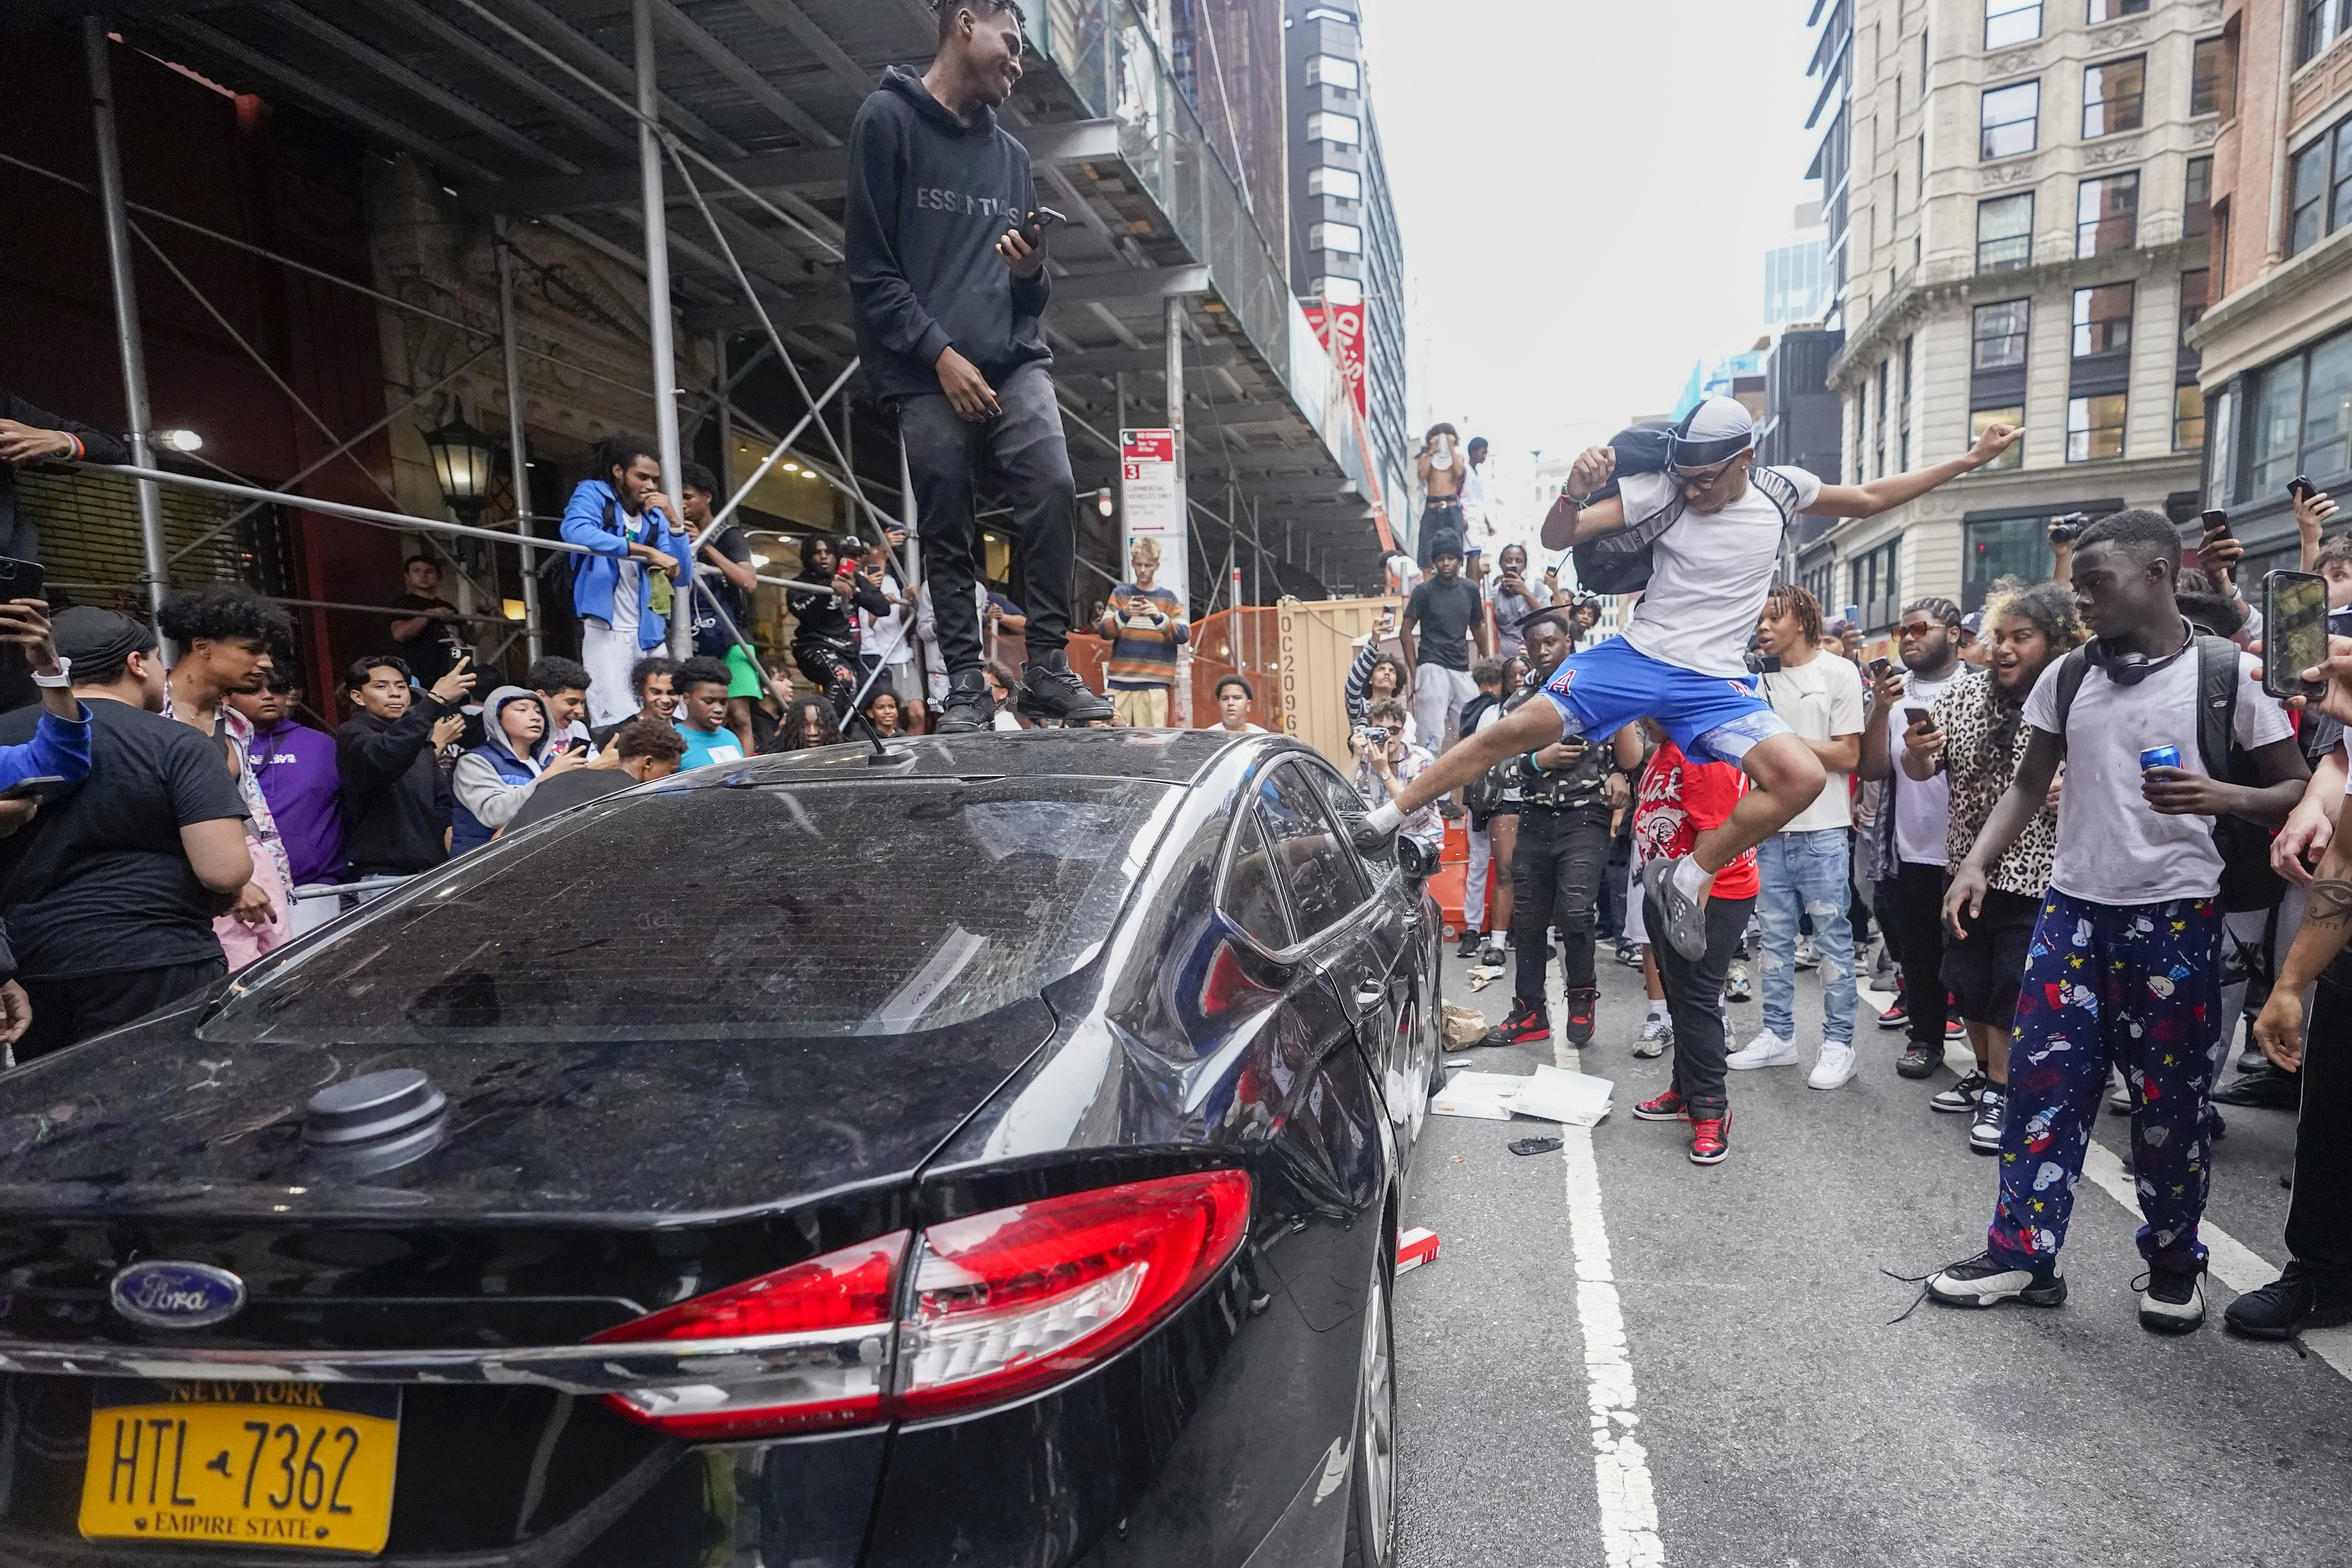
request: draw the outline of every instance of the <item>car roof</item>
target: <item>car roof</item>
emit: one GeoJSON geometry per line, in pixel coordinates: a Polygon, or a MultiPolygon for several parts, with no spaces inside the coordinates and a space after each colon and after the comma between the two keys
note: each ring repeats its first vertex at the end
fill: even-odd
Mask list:
{"type": "Polygon", "coordinates": [[[1094,728],[1028,730],[898,739],[883,743],[888,764],[870,763],[875,748],[864,739],[815,749],[759,756],[744,762],[715,764],[677,777],[696,783],[734,780],[746,773],[755,784],[856,779],[877,783],[892,779],[988,776],[1031,777],[1085,775],[1190,784],[1238,750],[1307,750],[1280,734],[1235,734],[1221,730],[1094,728]]]}

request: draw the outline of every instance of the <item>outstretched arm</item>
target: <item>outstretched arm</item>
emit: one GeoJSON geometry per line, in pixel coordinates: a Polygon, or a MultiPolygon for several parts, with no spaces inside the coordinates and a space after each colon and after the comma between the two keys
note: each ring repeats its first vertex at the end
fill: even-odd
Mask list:
{"type": "Polygon", "coordinates": [[[1824,486],[1808,510],[1811,514],[1860,519],[1871,517],[1913,500],[1958,477],[1984,466],[2009,449],[2024,434],[2024,426],[1990,426],[1969,453],[1937,466],[1881,478],[1861,486],[1824,486]]]}
{"type": "Polygon", "coordinates": [[[1393,805],[1406,816],[1473,780],[1505,757],[1535,752],[1563,738],[1564,725],[1559,708],[1549,698],[1528,701],[1508,715],[1463,739],[1443,753],[1394,798],[1393,805]]]}

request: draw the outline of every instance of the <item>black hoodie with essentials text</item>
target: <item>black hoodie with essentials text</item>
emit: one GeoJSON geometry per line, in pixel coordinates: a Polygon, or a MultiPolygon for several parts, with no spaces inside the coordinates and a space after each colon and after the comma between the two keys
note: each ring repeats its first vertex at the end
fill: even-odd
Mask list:
{"type": "Polygon", "coordinates": [[[935,362],[950,344],[994,384],[1024,363],[1050,357],[1039,322],[1050,292],[1045,273],[1017,280],[993,247],[1035,203],[1028,152],[983,108],[979,123],[967,125],[933,98],[919,78],[893,66],[859,109],[849,134],[845,226],[845,276],[854,304],[857,341],[870,386],[882,400],[940,392],[935,362]]]}

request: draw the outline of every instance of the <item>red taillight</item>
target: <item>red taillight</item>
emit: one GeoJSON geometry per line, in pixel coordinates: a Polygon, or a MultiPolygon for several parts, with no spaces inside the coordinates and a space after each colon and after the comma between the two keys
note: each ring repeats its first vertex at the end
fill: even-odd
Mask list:
{"type": "Polygon", "coordinates": [[[1216,1171],[1150,1180],[1038,1201],[932,1226],[917,1239],[911,1300],[905,1319],[894,1323],[899,1261],[908,1256],[908,1232],[898,1232],[688,1300],[598,1335],[596,1342],[677,1345],[677,1373],[605,1398],[615,1409],[684,1439],[740,1437],[840,1427],[882,1418],[927,1416],[1018,1397],[1085,1372],[1136,1340],[1185,1301],[1232,1258],[1246,1234],[1250,1185],[1245,1173],[1216,1171]],[[707,1358],[707,1380],[695,1381],[698,1358],[707,1358]]]}
{"type": "Polygon", "coordinates": [[[893,1409],[904,1416],[926,1415],[1021,1395],[1083,1372],[1132,1342],[1183,1301],[1230,1260],[1246,1232],[1249,1179],[1241,1172],[1219,1171],[1164,1178],[1044,1200],[934,1226],[921,1238],[910,1311],[900,1325],[893,1409]]]}
{"type": "Polygon", "coordinates": [[[605,1396],[614,1409],[688,1440],[771,1435],[855,1425],[879,1416],[888,1369],[896,1274],[910,1234],[902,1230],[684,1301],[595,1336],[598,1342],[677,1343],[689,1372],[697,1347],[708,1344],[717,1352],[709,1380],[668,1382],[605,1396]],[[744,1341],[770,1342],[741,1355],[729,1354],[744,1341]]]}

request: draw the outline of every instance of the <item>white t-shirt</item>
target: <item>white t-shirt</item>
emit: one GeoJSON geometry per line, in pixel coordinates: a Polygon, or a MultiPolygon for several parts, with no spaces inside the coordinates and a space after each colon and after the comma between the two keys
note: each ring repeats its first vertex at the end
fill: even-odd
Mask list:
{"type": "Polygon", "coordinates": [[[884,595],[893,601],[888,614],[879,616],[863,610],[856,612],[861,634],[860,653],[874,657],[885,665],[909,661],[914,656],[908,643],[913,622],[902,588],[894,575],[886,573],[882,580],[884,595]]]}
{"type": "Polygon", "coordinates": [[[1948,859],[1949,777],[1940,770],[1927,782],[1917,781],[1901,772],[1902,737],[1910,723],[1905,710],[1911,707],[1931,710],[1935,702],[1966,669],[1958,664],[1948,677],[1931,680],[1906,672],[1905,695],[1888,716],[1887,742],[1894,775],[1890,783],[1894,793],[1894,837],[1897,860],[1913,864],[1946,867],[1948,859]]]}
{"type": "MultiPolygon", "coordinates": [[[[2067,714],[2065,762],[2052,887],[2070,896],[2116,907],[2217,895],[2223,862],[2212,837],[2212,817],[2158,814],[2141,794],[2140,752],[2165,744],[2178,747],[2185,771],[2204,774],[2196,740],[2195,706],[2200,662],[2193,650],[2133,687],[2119,686],[2099,668],[2088,670],[2067,714]]],[[[2290,737],[2293,728],[2282,706],[2260,689],[2259,661],[2242,655],[2232,730],[2238,745],[2250,750],[2290,737]]],[[[2057,731],[2057,661],[2044,671],[2024,706],[2024,720],[2038,731],[2057,731]]]]}
{"type": "MultiPolygon", "coordinates": [[[[1801,738],[1822,742],[1863,732],[1865,712],[1860,673],[1850,660],[1833,654],[1817,653],[1810,662],[1767,674],[1763,679],[1764,694],[1780,719],[1801,738]]],[[[1817,798],[1782,828],[1782,832],[1808,832],[1847,827],[1851,823],[1851,795],[1848,773],[1833,772],[1817,798]]]]}
{"type": "MultiPolygon", "coordinates": [[[[1650,658],[1710,676],[1746,679],[1746,650],[1779,563],[1784,527],[1780,509],[1751,483],[1738,500],[1712,514],[1686,512],[1654,542],[1651,579],[1622,635],[1632,647],[1650,658]]],[[[1666,474],[1624,475],[1620,487],[1626,518],[1637,523],[1673,502],[1678,487],[1666,474]]],[[[1794,485],[1801,511],[1818,497],[1822,481],[1803,468],[1780,468],[1773,469],[1794,485]]]]}

